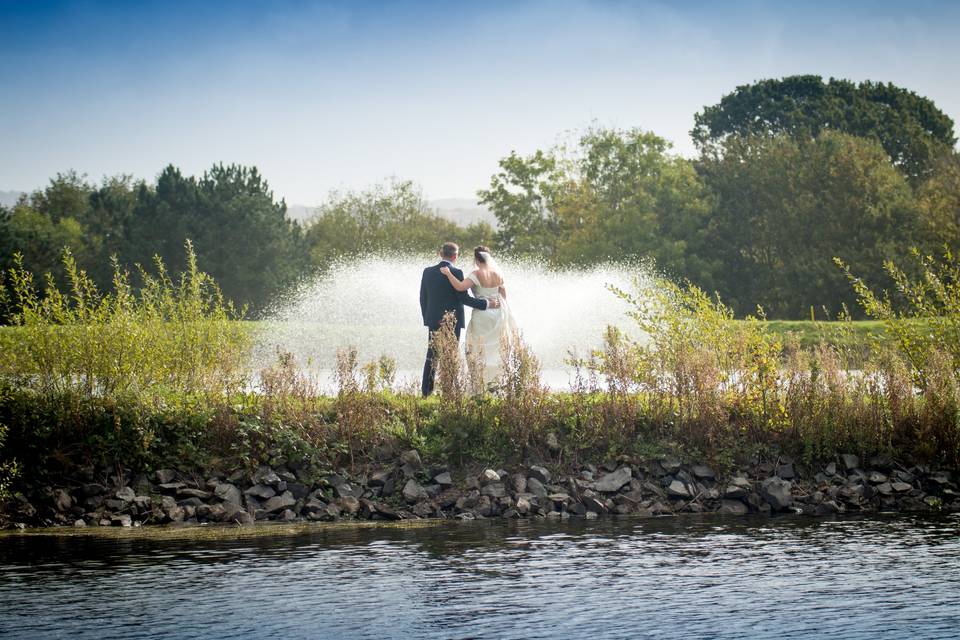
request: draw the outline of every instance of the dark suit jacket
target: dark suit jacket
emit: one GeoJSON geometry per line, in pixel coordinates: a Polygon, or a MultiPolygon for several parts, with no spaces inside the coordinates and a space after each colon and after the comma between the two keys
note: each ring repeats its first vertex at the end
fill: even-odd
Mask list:
{"type": "Polygon", "coordinates": [[[442,261],[436,265],[426,268],[423,272],[420,290],[420,303],[424,325],[435,331],[439,329],[444,314],[451,311],[456,312],[457,330],[461,330],[465,327],[464,316],[464,305],[483,310],[487,308],[487,301],[474,298],[467,292],[458,292],[450,283],[447,277],[440,272],[440,268],[445,265],[449,266],[452,273],[460,280],[464,279],[462,271],[446,261],[442,261]]]}

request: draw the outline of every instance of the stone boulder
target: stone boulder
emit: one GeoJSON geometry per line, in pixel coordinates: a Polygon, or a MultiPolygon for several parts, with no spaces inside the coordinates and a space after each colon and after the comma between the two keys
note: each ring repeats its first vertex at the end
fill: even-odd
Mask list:
{"type": "Polygon", "coordinates": [[[534,465],[529,468],[527,476],[530,478],[534,479],[545,485],[551,483],[551,474],[545,467],[534,465]]]}
{"type": "Polygon", "coordinates": [[[429,497],[426,491],[421,485],[411,478],[406,483],[402,491],[403,497],[408,503],[412,504],[429,497]]]}
{"type": "Polygon", "coordinates": [[[791,481],[782,479],[778,477],[771,477],[761,483],[761,487],[760,492],[765,501],[769,504],[772,509],[778,511],[787,509],[790,505],[792,501],[791,490],[792,485],[791,481]]]}
{"type": "Polygon", "coordinates": [[[598,480],[591,484],[591,488],[595,491],[607,493],[616,492],[620,490],[625,484],[629,483],[632,477],[631,467],[623,466],[610,473],[603,476],[598,480]]]}
{"type": "Polygon", "coordinates": [[[287,509],[295,505],[296,501],[289,491],[286,491],[280,495],[274,496],[268,499],[263,505],[263,510],[269,514],[279,512],[287,509]]]}
{"type": "Polygon", "coordinates": [[[739,500],[723,499],[717,513],[725,515],[736,515],[738,516],[747,514],[749,510],[746,504],[745,504],[739,500]]]}

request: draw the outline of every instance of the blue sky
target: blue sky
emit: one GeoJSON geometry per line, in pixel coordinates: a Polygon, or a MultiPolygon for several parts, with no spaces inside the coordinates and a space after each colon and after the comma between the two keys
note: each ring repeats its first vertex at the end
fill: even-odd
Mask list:
{"type": "Polygon", "coordinates": [[[196,174],[218,161],[258,165],[277,193],[291,203],[316,204],[333,188],[359,188],[392,175],[416,180],[430,198],[469,197],[487,184],[501,156],[548,146],[568,131],[596,124],[649,129],[671,140],[680,154],[694,153],[688,136],[694,113],[745,82],[800,73],[894,82],[932,98],[953,120],[960,120],[960,2],[935,1],[891,2],[605,2],[582,0],[451,2],[53,2],[0,0],[0,190],[27,190],[41,186],[56,172],[72,168],[96,178],[123,172],[151,179],[169,162],[196,174]]]}

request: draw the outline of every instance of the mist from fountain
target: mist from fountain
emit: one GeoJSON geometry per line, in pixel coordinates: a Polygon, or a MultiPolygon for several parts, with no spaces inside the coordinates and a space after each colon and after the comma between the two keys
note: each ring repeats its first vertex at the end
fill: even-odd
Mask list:
{"type": "MultiPolygon", "coordinates": [[[[396,360],[399,377],[408,383],[419,379],[427,343],[427,332],[420,315],[418,296],[422,270],[438,261],[437,257],[425,254],[377,254],[335,263],[322,275],[306,282],[285,297],[260,325],[255,347],[253,369],[258,371],[276,360],[278,351],[292,353],[300,366],[311,371],[320,384],[331,382],[338,348],[356,346],[361,363],[387,355],[396,360]]],[[[635,339],[643,339],[627,315],[628,305],[608,290],[607,285],[633,291],[635,279],[648,280],[651,272],[638,264],[606,263],[584,268],[554,269],[535,259],[498,258],[505,277],[509,302],[523,337],[540,360],[544,380],[552,389],[569,387],[573,368],[566,363],[572,351],[584,357],[601,343],[604,329],[613,323],[635,339]]],[[[467,274],[473,267],[471,255],[457,263],[467,274]]]]}

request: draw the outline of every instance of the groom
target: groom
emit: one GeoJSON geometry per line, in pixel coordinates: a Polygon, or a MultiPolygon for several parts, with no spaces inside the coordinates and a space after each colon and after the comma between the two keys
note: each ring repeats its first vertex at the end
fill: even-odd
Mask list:
{"type": "MultiPolygon", "coordinates": [[[[481,310],[500,307],[499,300],[486,300],[473,298],[468,292],[458,292],[450,283],[447,277],[439,271],[441,267],[448,266],[451,272],[460,280],[464,279],[463,272],[452,264],[458,259],[459,249],[457,243],[445,242],[440,251],[441,262],[423,270],[420,291],[420,303],[424,326],[429,328],[429,339],[439,329],[444,314],[453,311],[456,315],[456,324],[455,331],[458,341],[464,325],[464,304],[481,310]]],[[[435,374],[433,361],[434,355],[432,340],[429,340],[422,380],[422,396],[429,396],[433,391],[435,374]]]]}

